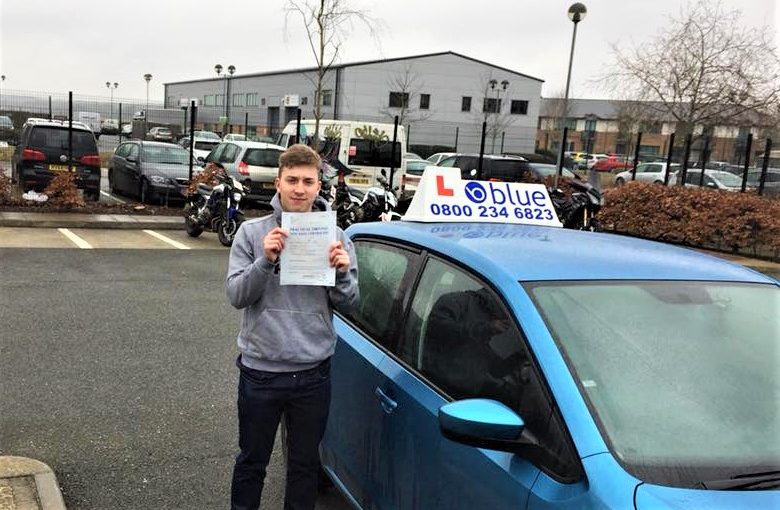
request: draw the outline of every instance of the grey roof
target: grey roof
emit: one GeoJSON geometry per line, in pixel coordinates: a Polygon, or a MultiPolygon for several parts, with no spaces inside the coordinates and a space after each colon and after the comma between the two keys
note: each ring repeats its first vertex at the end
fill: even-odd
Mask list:
{"type": "MultiPolygon", "coordinates": [[[[617,118],[617,107],[619,102],[614,100],[592,99],[576,99],[570,98],[568,102],[569,118],[582,118],[590,116],[594,116],[599,119],[613,119],[617,118]]],[[[540,110],[540,117],[548,117],[556,115],[555,111],[556,103],[563,100],[561,98],[542,98],[540,110]]]]}
{"type": "MultiPolygon", "coordinates": [[[[350,67],[355,67],[373,64],[440,56],[451,55],[482,64],[529,79],[544,83],[544,80],[509,69],[451,51],[442,52],[392,58],[348,63],[333,65],[330,70],[342,69],[350,67]]],[[[317,67],[307,67],[275,71],[245,74],[239,75],[234,75],[232,79],[304,73],[317,71],[317,67]]],[[[223,77],[213,77],[193,80],[186,80],[174,82],[165,82],[164,86],[221,80],[223,77]]]]}

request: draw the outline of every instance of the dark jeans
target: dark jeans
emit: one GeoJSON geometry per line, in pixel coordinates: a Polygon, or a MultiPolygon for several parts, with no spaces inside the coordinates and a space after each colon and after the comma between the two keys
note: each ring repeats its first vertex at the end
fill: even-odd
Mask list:
{"type": "Polygon", "coordinates": [[[238,390],[239,442],[240,452],[236,459],[233,475],[231,493],[231,509],[236,510],[259,509],[266,470],[274,444],[276,432],[283,412],[287,435],[287,479],[284,510],[314,510],[316,501],[319,466],[319,444],[323,436],[328,416],[330,401],[330,361],[326,360],[315,368],[298,372],[277,373],[254,370],[243,366],[239,357],[240,378],[238,390]]]}

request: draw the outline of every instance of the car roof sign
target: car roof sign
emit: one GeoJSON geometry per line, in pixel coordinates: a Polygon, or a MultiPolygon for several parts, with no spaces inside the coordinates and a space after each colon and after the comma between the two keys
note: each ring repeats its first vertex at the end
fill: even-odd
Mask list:
{"type": "Polygon", "coordinates": [[[418,222],[460,222],[509,223],[530,224],[544,226],[562,227],[545,186],[541,184],[462,180],[459,168],[451,167],[441,167],[428,165],[424,170],[416,191],[403,220],[418,222]]]}

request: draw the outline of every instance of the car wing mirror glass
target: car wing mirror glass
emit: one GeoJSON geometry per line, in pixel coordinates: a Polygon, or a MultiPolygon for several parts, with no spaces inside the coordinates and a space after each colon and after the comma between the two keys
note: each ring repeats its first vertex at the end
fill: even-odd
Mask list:
{"type": "Polygon", "coordinates": [[[520,443],[525,424],[521,417],[511,409],[503,404],[494,400],[484,399],[468,399],[445,404],[439,409],[438,416],[440,429],[445,437],[457,442],[472,446],[502,451],[515,451],[520,443]]]}

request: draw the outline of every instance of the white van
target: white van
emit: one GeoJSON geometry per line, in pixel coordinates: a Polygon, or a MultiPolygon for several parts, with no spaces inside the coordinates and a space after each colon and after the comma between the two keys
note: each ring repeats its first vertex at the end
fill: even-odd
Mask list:
{"type": "MultiPolygon", "coordinates": [[[[345,178],[348,185],[363,190],[379,185],[376,179],[384,169],[390,179],[393,132],[394,124],[360,121],[322,120],[320,122],[319,135],[320,140],[319,152],[326,159],[332,161],[336,159],[353,172],[345,178]]],[[[394,152],[396,165],[393,177],[393,186],[399,186],[405,165],[404,155],[408,151],[404,126],[398,125],[397,140],[394,152]]],[[[284,129],[276,144],[286,148],[295,141],[297,122],[292,120],[284,129]]],[[[311,139],[314,135],[315,123],[313,119],[301,120],[301,142],[311,145],[311,139]]]]}
{"type": "Polygon", "coordinates": [[[76,112],[74,120],[81,122],[87,125],[92,131],[95,137],[99,139],[101,132],[101,117],[99,113],[95,112],[76,112]]]}

